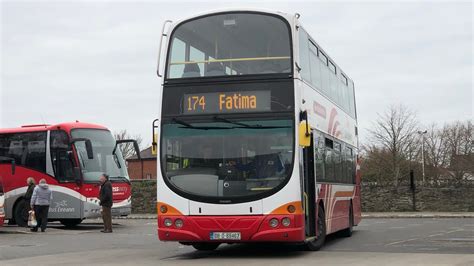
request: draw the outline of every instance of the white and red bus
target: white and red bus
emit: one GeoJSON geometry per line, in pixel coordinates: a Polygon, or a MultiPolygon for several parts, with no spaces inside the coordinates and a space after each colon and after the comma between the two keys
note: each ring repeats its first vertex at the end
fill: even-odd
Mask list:
{"type": "Polygon", "coordinates": [[[37,182],[44,178],[53,190],[53,201],[49,209],[49,221],[59,221],[66,226],[73,226],[79,224],[83,219],[88,218],[100,217],[101,213],[98,199],[99,189],[99,176],[103,173],[108,174],[113,186],[113,215],[118,216],[128,215],[131,211],[131,186],[125,162],[118,145],[123,142],[135,142],[131,140],[122,140],[116,141],[108,129],[99,125],[77,122],[52,125],[29,125],[18,128],[0,129],[0,176],[3,180],[5,219],[12,221],[21,226],[26,226],[29,204],[23,197],[27,189],[27,177],[33,177],[37,182]]]}
{"type": "Polygon", "coordinates": [[[158,75],[162,77],[163,87],[160,94],[159,123],[152,128],[159,131],[158,156],[157,202],[159,239],[163,241],[176,241],[193,246],[199,250],[213,250],[223,243],[248,242],[286,242],[305,243],[310,250],[318,250],[324,242],[326,235],[337,232],[350,237],[353,227],[361,221],[359,177],[357,171],[358,136],[353,82],[316,42],[306,33],[299,20],[299,16],[275,12],[237,9],[206,13],[176,22],[167,21],[163,27],[158,64],[158,75]]]}

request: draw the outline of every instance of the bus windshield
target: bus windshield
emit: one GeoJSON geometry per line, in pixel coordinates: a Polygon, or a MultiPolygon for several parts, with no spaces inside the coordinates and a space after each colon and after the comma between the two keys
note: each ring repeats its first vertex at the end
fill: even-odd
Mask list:
{"type": "Polygon", "coordinates": [[[291,173],[293,158],[293,119],[255,120],[246,120],[228,119],[215,117],[209,121],[185,121],[181,119],[175,119],[163,125],[162,132],[161,161],[163,173],[171,185],[188,195],[204,197],[221,198],[232,198],[253,195],[269,191],[285,182],[291,173]]]}
{"type": "Polygon", "coordinates": [[[255,74],[291,73],[291,48],[289,28],[282,18],[275,16],[256,13],[226,13],[215,15],[207,16],[185,22],[177,26],[172,34],[168,58],[167,79],[221,76],[229,76],[255,74]]]}
{"type": "Polygon", "coordinates": [[[115,140],[110,132],[106,130],[90,129],[74,129],[71,134],[73,138],[87,138],[92,142],[93,152],[93,159],[88,159],[85,143],[83,142],[76,142],[75,145],[81,167],[83,177],[85,182],[97,182],[101,174],[104,173],[108,175],[112,180],[116,179],[121,180],[128,180],[129,178],[126,168],[126,165],[121,152],[119,148],[115,149],[115,152],[113,152],[116,144],[115,140]]]}

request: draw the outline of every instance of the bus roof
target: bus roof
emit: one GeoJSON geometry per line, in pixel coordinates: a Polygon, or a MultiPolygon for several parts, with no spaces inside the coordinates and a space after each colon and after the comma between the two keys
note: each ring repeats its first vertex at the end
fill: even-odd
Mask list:
{"type": "MultiPolygon", "coordinates": [[[[271,10],[258,8],[247,8],[243,7],[245,8],[228,8],[216,9],[204,12],[201,12],[194,15],[179,19],[179,20],[171,22],[175,25],[179,24],[185,21],[194,19],[196,18],[210,15],[215,14],[231,12],[250,12],[265,13],[269,14],[276,15],[286,18],[290,23],[291,21],[292,15],[290,14],[278,11],[271,10]]],[[[171,26],[170,31],[172,27],[171,26]]]]}
{"type": "Polygon", "coordinates": [[[109,130],[105,127],[100,125],[76,121],[74,122],[68,122],[52,125],[46,124],[24,125],[20,127],[16,128],[6,128],[0,129],[0,133],[13,133],[30,132],[34,132],[52,130],[63,130],[69,133],[72,129],[79,128],[98,129],[109,130]]]}

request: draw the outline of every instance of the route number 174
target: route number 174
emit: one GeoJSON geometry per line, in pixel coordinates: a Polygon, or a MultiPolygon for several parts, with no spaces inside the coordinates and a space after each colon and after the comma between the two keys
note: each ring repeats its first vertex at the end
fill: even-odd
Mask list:
{"type": "Polygon", "coordinates": [[[194,111],[198,110],[198,109],[202,111],[205,110],[205,104],[206,106],[205,100],[205,96],[188,96],[188,106],[187,110],[190,111],[194,111]]]}

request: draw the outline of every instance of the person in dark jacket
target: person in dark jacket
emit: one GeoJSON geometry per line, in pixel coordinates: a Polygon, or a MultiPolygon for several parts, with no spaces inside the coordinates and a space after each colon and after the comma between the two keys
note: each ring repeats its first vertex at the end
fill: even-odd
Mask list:
{"type": "Polygon", "coordinates": [[[100,204],[101,207],[102,205],[102,217],[104,225],[104,230],[101,230],[101,232],[106,233],[112,233],[112,222],[111,209],[113,204],[112,187],[111,183],[108,178],[107,174],[102,174],[99,179],[101,184],[99,196],[100,204]]]}
{"type": "Polygon", "coordinates": [[[28,177],[27,182],[28,187],[26,192],[24,196],[24,200],[28,203],[28,207],[30,205],[30,201],[33,194],[33,191],[36,185],[35,181],[33,177],[28,177]]]}
{"type": "Polygon", "coordinates": [[[50,205],[53,198],[52,192],[47,183],[45,179],[41,179],[38,185],[34,188],[30,203],[31,208],[34,209],[37,222],[37,226],[30,231],[37,232],[39,227],[41,228],[41,232],[45,232],[47,226],[48,220],[49,205],[50,205]]]}
{"type": "MultiPolygon", "coordinates": [[[[28,177],[27,179],[27,183],[28,187],[26,192],[24,196],[23,195],[24,202],[25,200],[25,208],[27,208],[26,206],[30,206],[30,201],[33,194],[33,191],[36,185],[35,180],[33,177],[28,177]]],[[[33,208],[29,208],[32,210],[33,210],[33,208]]]]}

